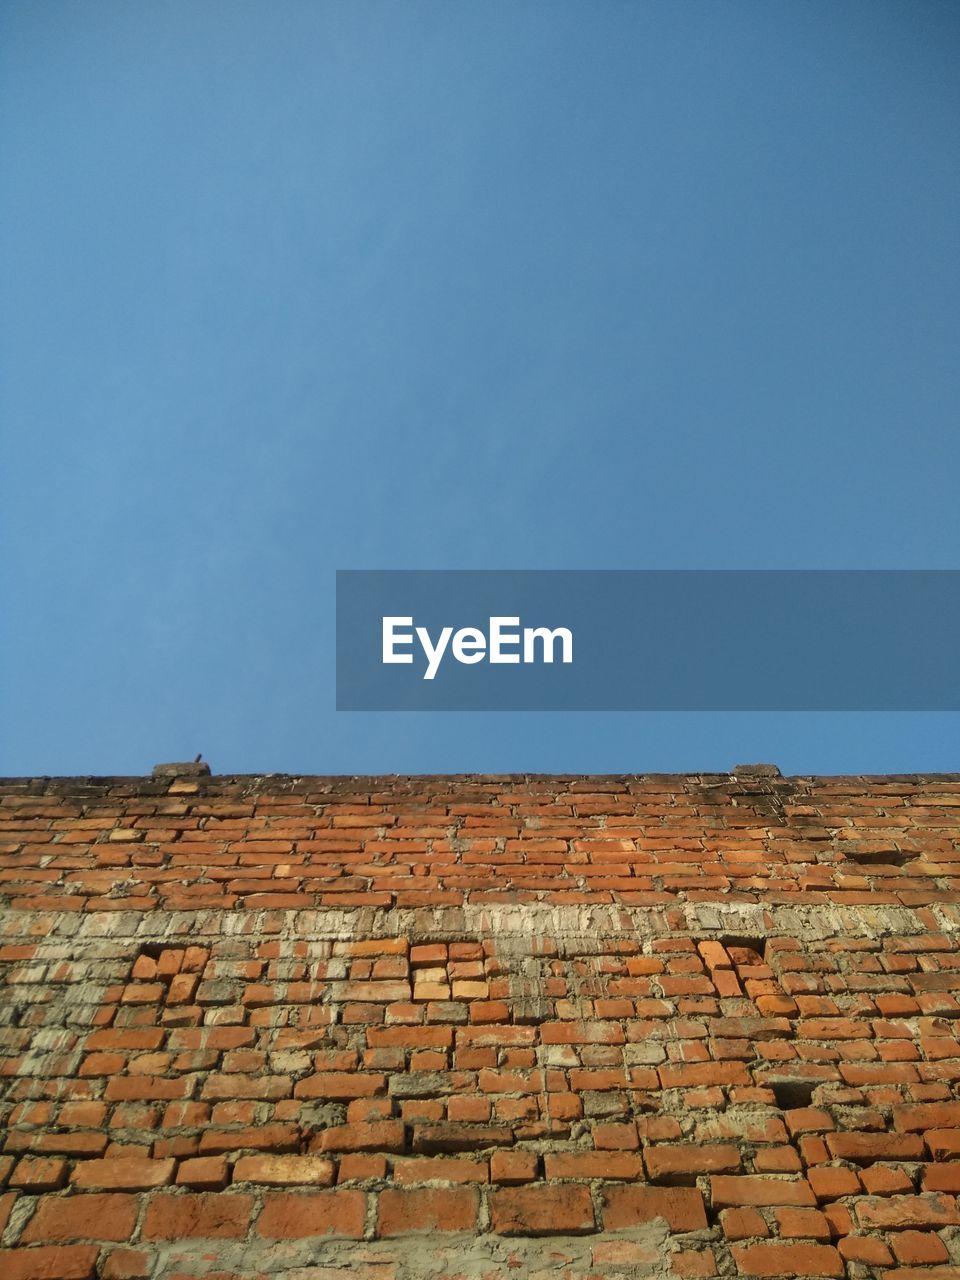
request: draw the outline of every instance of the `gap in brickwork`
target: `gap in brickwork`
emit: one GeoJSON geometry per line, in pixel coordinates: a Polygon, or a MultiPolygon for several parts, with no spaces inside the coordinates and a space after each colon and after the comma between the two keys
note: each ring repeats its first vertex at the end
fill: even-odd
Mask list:
{"type": "Polygon", "coordinates": [[[853,848],[845,851],[845,859],[866,866],[891,866],[900,868],[910,863],[917,861],[917,854],[912,852],[890,849],[873,850],[853,848]]]}
{"type": "Polygon", "coordinates": [[[754,952],[758,959],[763,960],[765,956],[767,937],[736,935],[723,935],[718,940],[722,946],[728,950],[735,949],[754,952]]]}
{"type": "Polygon", "coordinates": [[[792,1078],[791,1079],[769,1080],[766,1085],[774,1094],[777,1106],[783,1111],[805,1108],[811,1106],[814,1093],[821,1081],[792,1078]]]}

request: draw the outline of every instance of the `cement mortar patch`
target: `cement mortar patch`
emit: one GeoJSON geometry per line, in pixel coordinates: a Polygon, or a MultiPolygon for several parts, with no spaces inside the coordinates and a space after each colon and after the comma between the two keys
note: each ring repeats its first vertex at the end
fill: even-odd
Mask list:
{"type": "Polygon", "coordinates": [[[563,1277],[596,1276],[649,1278],[670,1276],[671,1240],[690,1242],[691,1237],[672,1237],[666,1222],[658,1218],[638,1229],[581,1236],[556,1236],[532,1238],[504,1238],[493,1234],[451,1233],[413,1234],[392,1239],[363,1242],[337,1240],[235,1243],[202,1241],[186,1248],[182,1243],[154,1248],[151,1280],[162,1280],[189,1267],[191,1276],[228,1272],[239,1278],[263,1274],[289,1280],[423,1280],[456,1276],[457,1280],[490,1280],[505,1274],[520,1280],[559,1280],[563,1277]]]}
{"type": "MultiPolygon", "coordinates": [[[[834,937],[873,938],[922,934],[929,929],[913,909],[890,905],[814,905],[800,906],[699,902],[663,909],[600,904],[570,906],[534,903],[434,908],[332,908],[297,911],[261,911],[229,910],[182,912],[55,913],[43,937],[38,926],[43,914],[8,911],[2,915],[3,938],[35,940],[39,960],[70,938],[71,951],[93,940],[126,942],[132,949],[149,942],[235,938],[286,941],[337,941],[400,937],[441,941],[495,939],[518,954],[534,950],[537,938],[555,940],[561,954],[599,952],[604,941],[627,937],[644,941],[670,936],[713,937],[791,937],[806,943],[834,937]],[[678,913],[682,915],[683,925],[677,928],[678,913]]],[[[956,922],[932,908],[944,932],[957,932],[956,922]]]]}

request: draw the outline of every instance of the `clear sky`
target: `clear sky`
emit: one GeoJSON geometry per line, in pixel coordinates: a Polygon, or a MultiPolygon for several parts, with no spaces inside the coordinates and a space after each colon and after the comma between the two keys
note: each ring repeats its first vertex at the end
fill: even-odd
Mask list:
{"type": "Polygon", "coordinates": [[[0,10],[0,773],[134,773],[202,751],[217,772],[677,771],[773,760],[786,772],[958,770],[960,715],[337,714],[333,709],[335,568],[960,568],[960,134],[960,4],[937,0],[719,0],[405,0],[126,3],[8,0],[0,10]]]}

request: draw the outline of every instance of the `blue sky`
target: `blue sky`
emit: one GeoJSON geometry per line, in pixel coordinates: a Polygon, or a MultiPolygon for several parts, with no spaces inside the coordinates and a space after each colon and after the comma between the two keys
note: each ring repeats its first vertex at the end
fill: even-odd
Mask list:
{"type": "Polygon", "coordinates": [[[960,568],[959,242],[960,5],[923,0],[808,3],[565,2],[123,3],[10,0],[0,10],[0,593],[0,773],[134,773],[203,751],[217,772],[653,771],[715,769],[764,758],[791,772],[957,770],[958,715],[337,714],[334,710],[334,571],[338,568],[960,568]]]}

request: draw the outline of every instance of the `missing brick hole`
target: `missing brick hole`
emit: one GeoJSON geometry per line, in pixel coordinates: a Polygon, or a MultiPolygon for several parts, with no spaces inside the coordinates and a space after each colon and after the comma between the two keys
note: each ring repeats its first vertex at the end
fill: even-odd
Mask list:
{"type": "Polygon", "coordinates": [[[774,1094],[777,1104],[781,1110],[791,1110],[810,1107],[813,1094],[818,1082],[798,1079],[782,1079],[765,1082],[774,1094]]]}
{"type": "Polygon", "coordinates": [[[907,864],[917,860],[917,854],[898,850],[867,851],[851,850],[844,850],[844,860],[851,861],[859,865],[886,866],[902,867],[907,864]]]}
{"type": "Polygon", "coordinates": [[[170,944],[165,942],[149,942],[141,944],[136,954],[136,958],[144,956],[157,961],[164,952],[171,949],[170,944]]]}
{"type": "Polygon", "coordinates": [[[725,935],[718,939],[722,946],[729,952],[731,948],[748,950],[754,952],[760,960],[764,958],[767,941],[766,937],[751,937],[740,935],[725,935]]]}

